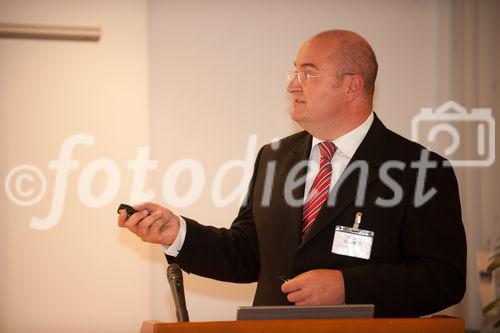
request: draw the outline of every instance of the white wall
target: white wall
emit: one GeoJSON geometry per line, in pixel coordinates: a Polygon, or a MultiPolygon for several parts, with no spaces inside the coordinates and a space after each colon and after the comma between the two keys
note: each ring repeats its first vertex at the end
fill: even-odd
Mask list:
{"type": "MultiPolygon", "coordinates": [[[[97,43],[0,39],[0,175],[4,180],[9,171],[21,163],[32,164],[41,170],[47,179],[47,193],[39,203],[29,206],[16,205],[4,191],[0,191],[0,295],[0,332],[59,331],[70,328],[77,332],[137,332],[143,319],[174,321],[175,315],[164,271],[166,264],[160,247],[146,244],[116,226],[115,208],[121,202],[139,201],[130,196],[134,174],[126,163],[135,159],[139,147],[149,145],[151,157],[159,163],[148,175],[144,189],[155,195],[155,200],[205,224],[229,226],[238,209],[237,200],[220,208],[213,201],[213,182],[222,165],[231,160],[246,160],[251,166],[256,149],[276,137],[283,137],[300,129],[288,117],[289,104],[286,91],[286,76],[299,46],[314,33],[331,28],[351,29],[363,35],[374,47],[379,63],[375,109],[387,126],[409,138],[411,118],[423,107],[436,107],[451,98],[470,106],[499,107],[498,101],[493,103],[495,77],[485,64],[494,64],[498,50],[491,52],[493,34],[480,34],[480,76],[474,76],[481,85],[482,99],[475,99],[458,88],[464,77],[457,74],[461,65],[457,44],[457,1],[298,1],[229,1],[175,0],[125,1],[114,0],[28,1],[0,0],[0,22],[17,22],[93,26],[102,27],[103,38],[97,43]],[[58,224],[48,230],[35,230],[29,226],[32,216],[43,218],[50,212],[56,172],[48,168],[50,160],[57,160],[63,140],[76,133],[87,133],[96,139],[92,146],[78,145],[71,156],[80,163],[77,170],[70,170],[62,214],[58,224]],[[82,201],[78,192],[78,182],[83,170],[94,160],[108,158],[118,166],[120,178],[118,193],[101,207],[90,207],[82,201]],[[195,159],[202,165],[205,177],[200,197],[186,207],[178,207],[162,192],[164,175],[180,159],[195,159]],[[250,140],[252,134],[257,134],[255,143],[250,140]]],[[[498,195],[498,166],[469,173],[460,171],[463,206],[469,244],[469,285],[467,300],[449,313],[465,317],[468,328],[479,328],[482,320],[475,283],[474,250],[485,247],[488,236],[499,233],[498,208],[493,201],[498,195]],[[482,213],[477,212],[479,197],[482,213]],[[473,183],[480,178],[483,186],[473,183]]],[[[191,319],[195,321],[233,320],[237,305],[251,305],[255,286],[223,283],[185,274],[187,301],[191,319]]],[[[226,196],[241,183],[241,170],[233,169],[224,180],[222,194],[226,196]]],[[[493,12],[481,7],[478,16],[484,31],[495,31],[493,12]]],[[[97,196],[111,183],[102,172],[94,178],[93,194],[97,196]]],[[[190,187],[190,175],[182,174],[173,185],[181,197],[190,187]]],[[[469,82],[466,91],[473,91],[477,86],[469,82]]],[[[24,182],[24,189],[41,184],[24,182]]],[[[461,20],[467,29],[470,25],[467,20],[461,20]]]]}
{"type": "MultiPolygon", "coordinates": [[[[86,26],[99,26],[102,30],[102,39],[97,43],[1,39],[0,44],[0,173],[5,180],[7,172],[22,163],[32,164],[42,171],[47,181],[47,193],[39,203],[31,206],[19,206],[6,197],[5,191],[0,191],[0,271],[0,332],[7,332],[138,332],[142,319],[151,318],[151,247],[143,244],[128,233],[117,228],[115,210],[119,202],[128,200],[131,176],[127,168],[127,161],[135,158],[137,146],[148,144],[149,111],[148,106],[147,3],[138,1],[0,1],[0,21],[7,22],[86,26]],[[78,145],[71,154],[74,160],[81,161],[78,170],[70,171],[62,215],[57,225],[48,230],[35,230],[29,226],[32,216],[44,218],[49,214],[56,172],[48,169],[48,160],[57,160],[62,142],[76,133],[87,133],[95,138],[93,146],[78,145]],[[110,202],[99,208],[90,208],[81,201],[76,187],[83,170],[91,161],[106,157],[115,162],[121,172],[122,181],[119,192],[110,202]]],[[[93,194],[97,196],[105,189],[107,181],[101,172],[95,178],[93,194]]],[[[26,191],[31,187],[39,190],[40,182],[22,182],[22,188],[26,191]]]]}

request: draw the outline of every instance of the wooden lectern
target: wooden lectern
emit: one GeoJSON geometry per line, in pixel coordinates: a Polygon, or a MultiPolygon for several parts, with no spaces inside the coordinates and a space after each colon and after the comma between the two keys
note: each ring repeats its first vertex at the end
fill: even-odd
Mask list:
{"type": "Polygon", "coordinates": [[[207,322],[173,323],[166,323],[155,321],[145,321],[142,326],[140,333],[180,333],[189,332],[195,333],[199,332],[208,333],[252,333],[256,332],[269,333],[307,333],[311,332],[318,333],[333,333],[337,332],[344,333],[465,333],[465,324],[463,319],[459,318],[443,316],[436,316],[431,318],[404,318],[348,319],[332,319],[280,320],[251,320],[207,322]]]}

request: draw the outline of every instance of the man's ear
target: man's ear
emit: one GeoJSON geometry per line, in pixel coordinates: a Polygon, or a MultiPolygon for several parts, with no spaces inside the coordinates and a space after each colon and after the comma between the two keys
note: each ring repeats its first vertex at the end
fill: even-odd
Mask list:
{"type": "Polygon", "coordinates": [[[359,97],[363,93],[364,87],[364,80],[362,76],[357,74],[355,74],[346,78],[348,81],[346,94],[347,100],[349,103],[359,97]]]}

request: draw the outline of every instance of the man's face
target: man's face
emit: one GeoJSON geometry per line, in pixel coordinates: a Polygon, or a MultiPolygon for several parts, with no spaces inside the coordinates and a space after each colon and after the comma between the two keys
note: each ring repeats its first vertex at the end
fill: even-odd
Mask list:
{"type": "Polygon", "coordinates": [[[323,133],[328,126],[335,126],[342,118],[345,107],[345,86],[341,76],[337,76],[338,72],[333,55],[336,46],[332,42],[314,41],[314,40],[305,44],[299,51],[296,57],[295,64],[296,70],[303,73],[302,78],[307,78],[299,83],[298,77],[294,77],[288,85],[287,90],[291,95],[292,101],[292,109],[290,115],[293,120],[297,122],[306,130],[313,135],[323,133]]]}

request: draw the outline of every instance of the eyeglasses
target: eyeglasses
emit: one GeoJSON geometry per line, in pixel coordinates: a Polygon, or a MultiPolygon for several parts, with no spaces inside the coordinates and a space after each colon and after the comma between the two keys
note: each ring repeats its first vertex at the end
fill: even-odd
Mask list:
{"type": "Polygon", "coordinates": [[[329,76],[347,76],[354,75],[354,73],[350,73],[348,72],[344,73],[330,74],[315,75],[304,71],[299,71],[296,70],[292,71],[288,71],[287,76],[290,83],[293,80],[297,77],[299,84],[306,83],[313,79],[329,76]]]}

